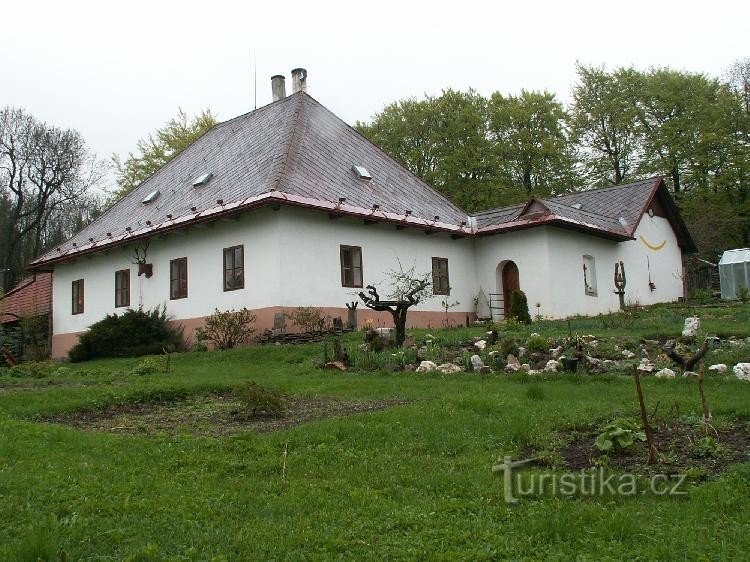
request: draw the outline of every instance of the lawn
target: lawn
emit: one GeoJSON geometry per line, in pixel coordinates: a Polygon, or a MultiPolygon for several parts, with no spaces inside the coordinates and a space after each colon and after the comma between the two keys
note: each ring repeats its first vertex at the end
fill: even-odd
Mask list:
{"type": "MultiPolygon", "coordinates": [[[[750,464],[732,463],[721,474],[698,478],[685,485],[686,495],[528,496],[509,506],[504,500],[502,475],[491,472],[499,456],[519,458],[541,451],[554,453],[574,431],[588,431],[618,417],[636,417],[639,410],[632,377],[625,374],[587,375],[426,374],[378,370],[338,372],[314,368],[312,360],[322,355],[324,345],[266,346],[221,352],[173,354],[169,373],[133,374],[138,358],[76,363],[44,378],[16,378],[0,374],[0,559],[7,560],[74,560],[435,559],[745,559],[750,548],[750,464]],[[231,388],[250,380],[280,390],[301,403],[333,404],[331,411],[288,426],[209,431],[206,426],[229,415],[221,399],[231,388]],[[88,428],[59,422],[107,410],[122,408],[123,420],[88,428]],[[163,425],[163,407],[190,409],[197,421],[163,425]]],[[[750,337],[750,305],[706,308],[663,306],[634,315],[558,322],[544,321],[513,329],[518,338],[534,332],[550,337],[573,333],[647,338],[678,335],[685,315],[701,315],[706,335],[750,337]]],[[[659,403],[661,415],[697,425],[702,410],[695,379],[661,380],[646,376],[642,383],[650,411],[659,403]]],[[[750,385],[730,375],[707,377],[705,388],[717,428],[750,420],[750,385]]],[[[438,339],[455,340],[483,334],[482,327],[430,331],[438,339]]],[[[560,465],[525,469],[529,474],[565,471],[560,465]]],[[[361,334],[350,334],[346,341],[355,348],[361,341],[361,334]]]]}

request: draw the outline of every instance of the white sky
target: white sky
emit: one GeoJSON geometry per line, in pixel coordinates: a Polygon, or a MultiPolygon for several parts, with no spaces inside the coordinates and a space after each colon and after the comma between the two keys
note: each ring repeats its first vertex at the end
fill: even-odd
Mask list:
{"type": "Polygon", "coordinates": [[[666,66],[720,76],[732,61],[750,55],[750,2],[737,0],[689,1],[518,1],[514,2],[371,0],[367,2],[284,1],[268,2],[209,0],[107,2],[6,0],[0,6],[0,105],[21,106],[43,120],[79,130],[101,158],[134,149],[136,140],[166,122],[181,106],[189,115],[208,107],[224,120],[253,109],[252,50],[257,54],[258,107],[270,102],[270,75],[286,74],[288,93],[291,89],[290,69],[300,66],[308,69],[308,92],[346,121],[366,120],[388,103],[405,97],[435,94],[448,87],[465,90],[471,87],[486,95],[497,90],[506,93],[529,89],[549,89],[567,101],[575,76],[576,59],[588,64],[666,66]]]}

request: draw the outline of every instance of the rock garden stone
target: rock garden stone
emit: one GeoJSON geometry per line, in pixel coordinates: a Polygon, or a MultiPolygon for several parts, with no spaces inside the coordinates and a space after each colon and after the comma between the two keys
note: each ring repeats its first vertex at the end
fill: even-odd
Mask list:
{"type": "Polygon", "coordinates": [[[750,381],[750,363],[737,363],[733,368],[734,375],[739,379],[746,381],[750,381]]]}
{"type": "Polygon", "coordinates": [[[461,367],[455,364],[451,363],[445,363],[436,367],[437,371],[443,374],[451,374],[463,371],[461,367]]]}
{"type": "Polygon", "coordinates": [[[697,317],[689,317],[685,319],[683,330],[681,335],[686,338],[693,338],[697,337],[700,326],[700,319],[697,317]]]}
{"type": "Polygon", "coordinates": [[[697,372],[691,371],[686,371],[683,373],[683,377],[688,378],[699,377],[699,375],[697,372]]]}
{"type": "Polygon", "coordinates": [[[483,361],[479,355],[475,355],[471,356],[471,362],[474,372],[478,372],[482,369],[481,368],[485,366],[483,361]]]}
{"type": "Polygon", "coordinates": [[[430,361],[422,361],[415,371],[420,373],[427,372],[431,372],[436,370],[437,366],[434,362],[430,361]]]}
{"type": "Polygon", "coordinates": [[[487,342],[484,340],[480,340],[476,342],[475,341],[474,345],[477,349],[482,350],[483,350],[486,348],[487,342]]]}
{"type": "Polygon", "coordinates": [[[522,371],[529,372],[531,369],[530,364],[526,363],[525,363],[521,365],[521,369],[522,371]]]}
{"type": "Polygon", "coordinates": [[[632,352],[628,350],[623,350],[622,353],[623,357],[624,357],[627,359],[631,359],[635,357],[635,353],[632,352]]]}
{"type": "Polygon", "coordinates": [[[674,379],[676,376],[676,374],[673,370],[668,368],[664,368],[657,372],[654,376],[657,378],[674,379]]]}
{"type": "Polygon", "coordinates": [[[555,348],[550,350],[550,354],[553,359],[559,359],[562,354],[564,349],[563,346],[559,346],[555,348]]]}
{"type": "Polygon", "coordinates": [[[505,370],[510,371],[518,371],[521,367],[519,360],[512,354],[508,354],[507,358],[505,370]]]}
{"type": "Polygon", "coordinates": [[[654,366],[648,358],[642,358],[637,368],[637,369],[642,372],[649,373],[653,371],[654,370],[654,366]]]}
{"type": "Polygon", "coordinates": [[[330,370],[347,371],[347,367],[342,362],[338,361],[333,361],[335,362],[329,362],[325,364],[325,368],[330,370]]]}
{"type": "Polygon", "coordinates": [[[708,367],[709,371],[714,371],[720,374],[725,373],[728,369],[727,365],[725,364],[715,364],[708,367]]]}
{"type": "Polygon", "coordinates": [[[554,373],[558,372],[559,366],[560,368],[560,363],[554,359],[550,359],[546,364],[544,368],[545,373],[546,372],[554,372],[554,373]]]}

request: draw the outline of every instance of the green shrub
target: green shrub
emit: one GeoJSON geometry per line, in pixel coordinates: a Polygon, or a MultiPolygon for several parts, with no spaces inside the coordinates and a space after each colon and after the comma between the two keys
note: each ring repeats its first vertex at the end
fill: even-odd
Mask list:
{"type": "Polygon", "coordinates": [[[515,339],[510,337],[505,337],[500,343],[499,350],[503,360],[507,360],[507,356],[511,354],[517,357],[519,351],[519,347],[515,339]]]}
{"type": "Polygon", "coordinates": [[[602,429],[602,433],[595,439],[594,446],[605,453],[618,452],[632,447],[636,440],[643,441],[647,440],[645,434],[638,425],[631,420],[620,418],[608,424],[602,429]]]}
{"type": "Polygon", "coordinates": [[[276,417],[282,415],[285,409],[284,400],[282,394],[277,390],[264,387],[252,381],[251,381],[233,390],[233,394],[239,400],[242,405],[244,410],[252,416],[258,416],[262,415],[276,417]]]}
{"type": "Polygon", "coordinates": [[[744,304],[746,304],[749,300],[750,302],[750,289],[747,287],[740,287],[737,292],[738,299],[744,304]]]}
{"type": "Polygon", "coordinates": [[[536,334],[532,334],[527,341],[527,348],[529,353],[547,353],[549,350],[549,341],[544,337],[540,335],[536,334]]]}
{"type": "Polygon", "coordinates": [[[158,354],[164,351],[174,351],[180,348],[182,341],[182,330],[169,325],[165,307],[156,307],[153,311],[135,310],[128,310],[121,315],[113,314],[92,325],[81,337],[78,343],[69,351],[69,357],[72,362],[76,362],[105,357],[128,357],[158,354]]]}
{"type": "Polygon", "coordinates": [[[30,361],[26,362],[20,363],[8,369],[8,375],[12,377],[27,378],[45,378],[53,374],[53,372],[57,369],[58,365],[52,362],[40,362],[30,361]]]}
{"type": "Polygon", "coordinates": [[[157,356],[149,356],[144,358],[142,362],[138,364],[135,368],[130,371],[130,375],[148,375],[158,373],[165,373],[169,372],[170,362],[169,355],[165,354],[157,356]]]}
{"type": "Polygon", "coordinates": [[[256,316],[247,309],[220,311],[216,308],[214,313],[206,318],[204,326],[196,329],[195,334],[199,342],[207,341],[211,342],[220,350],[232,349],[238,345],[247,342],[255,331],[250,325],[255,322],[256,316]]]}
{"type": "MultiPolygon", "coordinates": [[[[19,326],[12,327],[8,327],[0,324],[0,351],[5,348],[12,353],[17,359],[20,355],[21,351],[21,330],[19,326]]],[[[2,354],[0,354],[0,366],[5,364],[2,358],[2,354]]]]}
{"type": "Polygon", "coordinates": [[[313,307],[297,307],[293,312],[285,313],[287,317],[291,319],[294,325],[301,329],[304,332],[308,332],[323,331],[330,318],[326,316],[321,308],[313,307]]]}
{"type": "Polygon", "coordinates": [[[528,307],[527,298],[524,292],[519,290],[514,290],[511,294],[511,302],[509,316],[515,319],[521,323],[528,324],[532,323],[528,307]]]}
{"type": "Polygon", "coordinates": [[[691,292],[689,296],[690,300],[705,304],[712,300],[712,293],[710,289],[702,288],[696,288],[691,292]]]}

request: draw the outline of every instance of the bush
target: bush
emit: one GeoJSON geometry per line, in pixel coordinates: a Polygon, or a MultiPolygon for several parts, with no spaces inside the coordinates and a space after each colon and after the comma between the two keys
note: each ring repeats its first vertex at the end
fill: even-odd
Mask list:
{"type": "Polygon", "coordinates": [[[57,369],[58,365],[52,362],[41,362],[29,361],[14,366],[8,369],[8,375],[12,377],[27,378],[45,378],[53,374],[53,372],[57,369]]]}
{"type": "MultiPolygon", "coordinates": [[[[21,330],[19,326],[12,327],[8,327],[0,324],[0,351],[6,349],[12,353],[17,359],[20,355],[21,349],[21,330]]],[[[2,354],[0,352],[0,365],[4,365],[2,354]]]]}
{"type": "Polygon", "coordinates": [[[285,314],[292,320],[293,324],[305,332],[323,331],[329,318],[323,313],[322,309],[314,307],[299,307],[293,312],[285,314]]]}
{"type": "Polygon", "coordinates": [[[46,314],[21,318],[20,323],[23,336],[23,359],[30,361],[40,361],[48,358],[50,349],[50,315],[46,314]]]}
{"type": "Polygon", "coordinates": [[[519,290],[514,290],[511,294],[511,302],[509,316],[516,319],[519,323],[529,324],[531,323],[531,319],[528,307],[527,298],[524,292],[519,290]]]}
{"type": "Polygon", "coordinates": [[[78,343],[69,352],[70,362],[76,362],[105,357],[128,357],[159,354],[165,351],[171,352],[179,349],[182,343],[182,330],[169,325],[165,307],[156,307],[153,311],[135,310],[128,310],[121,315],[113,314],[92,325],[81,337],[78,343]]]}
{"type": "Polygon", "coordinates": [[[537,334],[532,334],[527,341],[527,348],[529,353],[533,353],[535,352],[544,354],[549,352],[549,341],[544,337],[537,334]]]}
{"type": "Polygon", "coordinates": [[[277,390],[264,387],[252,381],[236,389],[232,392],[241,403],[244,409],[252,416],[264,415],[273,417],[280,416],[285,410],[283,395],[277,390]]]}
{"type": "Polygon", "coordinates": [[[255,322],[256,316],[246,309],[246,307],[236,311],[232,310],[224,311],[215,310],[213,314],[207,317],[204,326],[195,330],[196,340],[212,342],[219,349],[224,350],[233,348],[242,343],[247,342],[255,331],[250,325],[255,322]]]}
{"type": "Polygon", "coordinates": [[[519,347],[515,339],[510,337],[506,337],[500,342],[499,350],[503,360],[505,361],[510,354],[511,354],[517,357],[519,353],[519,347]]]}
{"type": "Polygon", "coordinates": [[[149,375],[157,373],[165,373],[169,372],[170,364],[170,359],[168,354],[164,354],[159,356],[149,356],[144,358],[142,362],[137,365],[130,373],[132,375],[149,375]]]}

